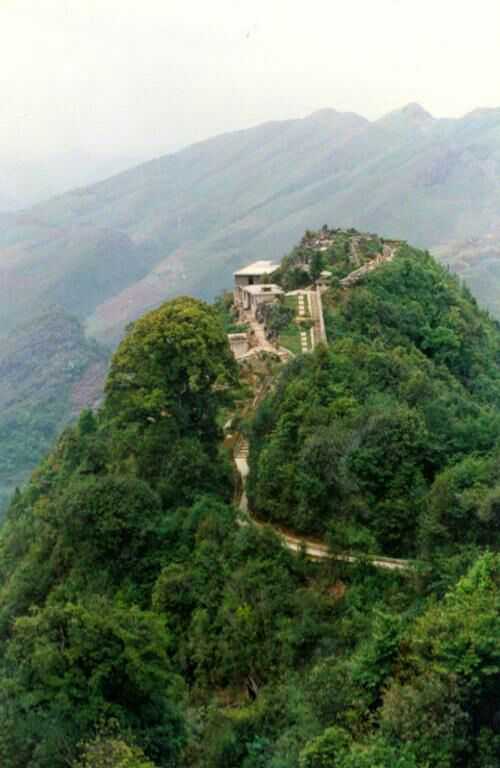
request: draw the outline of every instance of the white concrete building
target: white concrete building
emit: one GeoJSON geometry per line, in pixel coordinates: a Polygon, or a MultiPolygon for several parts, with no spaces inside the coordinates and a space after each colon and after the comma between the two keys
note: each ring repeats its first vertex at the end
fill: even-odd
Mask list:
{"type": "Polygon", "coordinates": [[[266,284],[262,285],[250,285],[242,288],[242,309],[248,312],[255,318],[257,307],[264,303],[271,303],[284,293],[280,287],[274,284],[266,284]]]}
{"type": "Polygon", "coordinates": [[[234,273],[235,283],[235,288],[234,293],[235,303],[240,309],[250,313],[254,318],[257,307],[261,304],[275,301],[277,297],[283,294],[283,290],[278,285],[268,282],[272,273],[278,269],[280,265],[269,261],[257,261],[234,273]]]}

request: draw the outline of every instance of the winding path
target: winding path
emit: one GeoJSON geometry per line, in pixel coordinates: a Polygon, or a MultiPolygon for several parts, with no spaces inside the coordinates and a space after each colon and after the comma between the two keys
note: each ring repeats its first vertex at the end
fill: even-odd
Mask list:
{"type": "MultiPolygon", "coordinates": [[[[329,559],[352,563],[362,561],[371,563],[374,567],[387,570],[405,572],[414,572],[416,561],[378,556],[368,556],[332,553],[326,545],[303,537],[292,535],[269,523],[262,523],[253,518],[249,509],[246,487],[246,481],[249,473],[248,456],[248,442],[240,438],[234,454],[234,461],[241,480],[241,494],[238,505],[240,513],[238,520],[239,525],[243,526],[252,524],[260,528],[270,528],[280,537],[285,547],[294,552],[304,552],[308,558],[319,561],[329,559]]],[[[313,323],[314,331],[311,335],[313,348],[319,342],[327,342],[322,307],[321,293],[318,286],[315,291],[297,291],[296,293],[307,298],[313,323]]],[[[399,246],[384,245],[383,253],[375,259],[350,273],[341,283],[344,288],[356,283],[368,273],[394,258],[399,246]]],[[[255,321],[251,324],[259,344],[252,352],[263,350],[276,352],[265,336],[264,330],[260,324],[255,321]]],[[[304,299],[302,299],[302,307],[299,306],[299,315],[304,316],[304,299]]]]}
{"type": "Polygon", "coordinates": [[[286,548],[294,552],[304,552],[308,558],[319,561],[327,559],[334,559],[339,561],[352,563],[362,560],[370,562],[375,567],[386,570],[411,571],[415,568],[413,561],[400,559],[376,556],[373,557],[331,553],[326,545],[301,537],[291,535],[267,523],[261,523],[252,518],[248,505],[248,500],[245,488],[249,472],[248,459],[248,443],[242,439],[239,443],[234,456],[234,461],[241,480],[242,491],[239,501],[240,516],[238,522],[243,526],[253,524],[260,528],[272,528],[281,539],[286,548]]]}

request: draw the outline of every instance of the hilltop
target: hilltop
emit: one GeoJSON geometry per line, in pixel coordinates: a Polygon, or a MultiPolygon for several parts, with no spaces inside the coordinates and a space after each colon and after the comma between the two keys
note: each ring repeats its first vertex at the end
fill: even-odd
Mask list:
{"type": "Polygon", "coordinates": [[[481,473],[496,485],[497,440],[500,428],[500,339],[499,324],[479,308],[467,288],[426,253],[406,244],[374,235],[325,228],[320,232],[309,232],[285,260],[274,277],[285,284],[309,284],[314,271],[320,276],[328,346],[318,345],[312,354],[295,358],[260,407],[250,437],[249,499],[259,517],[287,527],[299,533],[330,537],[343,548],[397,556],[427,556],[437,541],[451,553],[456,547],[487,542],[495,515],[474,504],[469,496],[468,527],[464,527],[461,509],[442,509],[437,488],[463,482],[463,473],[470,472],[466,485],[482,484],[481,473]],[[477,459],[477,478],[469,456],[477,459]]]}
{"type": "MultiPolygon", "coordinates": [[[[353,282],[334,274],[322,293],[329,341],[284,363],[270,351],[236,364],[227,342],[227,304],[213,307],[191,297],[172,300],[133,323],[112,360],[101,407],[66,429],[23,491],[15,496],[0,534],[0,757],[4,768],[88,768],[105,764],[135,768],[453,768],[484,768],[498,764],[498,687],[500,683],[499,520],[500,330],[460,283],[426,253],[400,242],[391,256],[353,282]],[[269,521],[264,527],[241,515],[241,497],[231,452],[242,436],[250,437],[250,512],[269,521]],[[283,547],[279,525],[320,537],[332,556],[318,563],[283,547]],[[416,557],[415,566],[400,572],[380,569],[367,555],[378,551],[416,557]]],[[[307,233],[297,250],[308,253],[310,272],[324,259],[332,273],[352,257],[368,266],[384,251],[381,237],[334,230],[307,233]]],[[[281,265],[283,280],[294,257],[281,265]]]]}
{"type": "MultiPolygon", "coordinates": [[[[500,150],[500,110],[475,111],[461,119],[436,119],[414,104],[372,123],[358,115],[322,110],[302,119],[268,123],[248,130],[222,135],[152,161],[93,186],[81,188],[19,214],[3,218],[0,234],[0,324],[5,330],[55,302],[79,316],[92,336],[115,343],[128,322],[169,296],[187,292],[210,298],[230,283],[232,271],[255,257],[275,258],[288,251],[308,226],[315,228],[333,219],[342,227],[354,226],[362,231],[388,231],[426,248],[465,238],[484,236],[499,226],[500,199],[498,169],[500,150]]],[[[466,277],[474,280],[474,267],[466,277]]]]}

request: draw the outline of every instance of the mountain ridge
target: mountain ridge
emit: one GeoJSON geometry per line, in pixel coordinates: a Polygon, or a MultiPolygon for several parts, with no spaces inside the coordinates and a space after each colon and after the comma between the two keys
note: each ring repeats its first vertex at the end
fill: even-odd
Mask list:
{"type": "Polygon", "coordinates": [[[88,187],[82,187],[15,215],[0,219],[0,316],[5,329],[57,302],[70,312],[75,310],[75,287],[85,273],[85,301],[76,300],[76,312],[90,334],[114,345],[127,323],[168,296],[189,292],[208,298],[230,282],[231,272],[255,254],[277,258],[287,251],[307,226],[320,227],[325,221],[369,231],[387,231],[425,248],[486,234],[500,225],[500,110],[475,110],[462,118],[436,119],[419,105],[411,103],[377,121],[330,109],[319,110],[306,117],[283,121],[272,121],[247,129],[219,135],[157,158],[88,187]],[[45,279],[41,287],[36,284],[40,274],[45,279]]]}
{"type": "Polygon", "coordinates": [[[478,307],[468,290],[429,255],[406,244],[360,282],[343,287],[341,275],[351,270],[353,256],[377,259],[386,241],[351,231],[324,229],[307,233],[274,275],[279,279],[308,278],[330,266],[323,294],[329,341],[281,366],[272,354],[256,355],[237,367],[226,336],[230,296],[212,306],[188,296],[168,301],[133,324],[113,356],[99,412],[86,411],[62,434],[24,489],[15,494],[0,532],[0,716],[2,768],[221,768],[452,768],[484,768],[499,764],[500,542],[500,326],[478,307]],[[301,530],[327,557],[310,559],[295,535],[301,530]],[[237,457],[245,457],[245,489],[238,485],[234,470],[237,457]],[[283,544],[282,531],[292,532],[293,552],[283,544]]]}

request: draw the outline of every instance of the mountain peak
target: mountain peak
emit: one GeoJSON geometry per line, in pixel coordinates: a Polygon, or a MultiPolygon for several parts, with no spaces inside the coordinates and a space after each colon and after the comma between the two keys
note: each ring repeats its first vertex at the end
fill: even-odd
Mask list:
{"type": "Polygon", "coordinates": [[[419,131],[429,128],[434,122],[435,118],[418,103],[412,102],[401,108],[393,111],[382,117],[377,123],[382,126],[388,129],[406,133],[408,130],[415,129],[419,131]]]}
{"type": "Polygon", "coordinates": [[[423,107],[417,102],[411,102],[405,106],[400,110],[401,114],[405,115],[414,119],[421,120],[432,120],[434,119],[431,113],[430,113],[423,107]]]}

